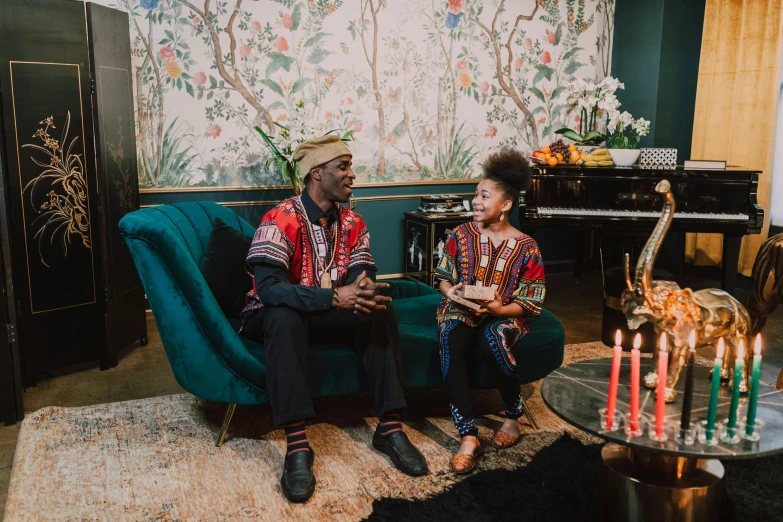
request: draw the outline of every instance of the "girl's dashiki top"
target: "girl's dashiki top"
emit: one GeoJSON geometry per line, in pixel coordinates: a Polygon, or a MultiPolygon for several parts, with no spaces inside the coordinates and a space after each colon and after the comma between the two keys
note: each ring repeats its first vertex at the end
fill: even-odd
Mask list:
{"type": "MultiPolygon", "coordinates": [[[[441,261],[436,269],[436,278],[447,281],[453,285],[460,283],[490,287],[498,291],[504,306],[514,302],[523,308],[525,316],[539,316],[545,295],[544,267],[538,246],[532,238],[524,234],[504,241],[495,248],[490,239],[480,232],[475,221],[458,226],[446,243],[441,261]]],[[[456,319],[472,326],[478,325],[485,318],[478,318],[472,315],[469,310],[464,310],[451,303],[444,297],[437,311],[439,324],[443,324],[446,320],[456,319]]],[[[523,334],[527,332],[523,317],[514,318],[523,334]]]]}

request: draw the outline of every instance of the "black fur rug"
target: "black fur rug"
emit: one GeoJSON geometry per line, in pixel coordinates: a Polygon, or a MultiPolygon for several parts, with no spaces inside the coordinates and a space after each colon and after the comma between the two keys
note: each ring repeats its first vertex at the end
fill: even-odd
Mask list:
{"type": "MultiPolygon", "coordinates": [[[[463,520],[470,521],[565,521],[572,522],[601,520],[598,493],[601,465],[600,444],[585,445],[568,435],[564,435],[551,445],[538,452],[528,464],[512,470],[498,469],[476,472],[439,494],[424,500],[413,500],[386,498],[374,501],[373,512],[366,520],[374,522],[387,521],[406,521],[425,522],[463,520]]],[[[725,462],[728,493],[725,498],[720,522],[731,522],[738,520],[783,521],[783,455],[746,462],[725,462]]]]}

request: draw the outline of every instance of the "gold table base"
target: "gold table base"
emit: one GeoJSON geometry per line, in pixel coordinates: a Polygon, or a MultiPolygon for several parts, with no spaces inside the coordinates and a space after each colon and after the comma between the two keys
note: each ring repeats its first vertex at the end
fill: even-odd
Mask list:
{"type": "Polygon", "coordinates": [[[717,459],[701,459],[669,456],[642,450],[635,449],[608,442],[602,450],[603,465],[601,485],[601,508],[603,521],[630,522],[695,522],[719,520],[721,503],[724,492],[724,467],[717,459]]]}

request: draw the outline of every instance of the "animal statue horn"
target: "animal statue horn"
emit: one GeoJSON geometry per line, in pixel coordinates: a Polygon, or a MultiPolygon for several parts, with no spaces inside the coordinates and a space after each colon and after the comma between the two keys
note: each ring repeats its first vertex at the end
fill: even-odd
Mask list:
{"type": "MultiPolygon", "coordinates": [[[[630,255],[625,256],[625,273],[627,289],[622,292],[621,303],[630,329],[636,329],[645,322],[652,323],[657,335],[667,333],[667,352],[670,358],[666,386],[666,400],[671,403],[676,397],[675,388],[688,351],[688,337],[691,330],[696,331],[696,347],[715,347],[719,338],[723,336],[727,349],[720,378],[731,382],[736,352],[740,340],[744,339],[747,347],[750,321],[747,311],[738,301],[725,291],[717,289],[705,289],[694,292],[689,288],[682,289],[674,281],[653,281],[652,276],[655,259],[674,218],[675,202],[668,180],[662,180],[654,188],[664,199],[661,215],[637,262],[634,279],[630,278],[630,255]]],[[[655,372],[659,351],[654,349],[652,370],[644,378],[645,387],[654,388],[658,386],[658,376],[655,372]]],[[[744,354],[746,361],[739,391],[748,392],[747,371],[750,350],[746,350],[744,354]]]]}

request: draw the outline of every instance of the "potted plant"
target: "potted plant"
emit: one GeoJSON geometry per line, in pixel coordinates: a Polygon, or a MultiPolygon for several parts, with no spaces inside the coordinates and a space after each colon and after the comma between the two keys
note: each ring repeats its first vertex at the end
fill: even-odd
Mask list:
{"type": "Polygon", "coordinates": [[[606,140],[609,151],[613,161],[617,166],[631,166],[636,162],[640,154],[640,150],[636,148],[641,138],[649,133],[650,126],[650,122],[642,118],[635,120],[629,112],[625,111],[621,113],[618,110],[611,114],[607,130],[609,133],[606,140]]]}
{"type": "Polygon", "coordinates": [[[566,114],[569,115],[576,112],[579,126],[578,132],[568,127],[564,127],[554,132],[574,141],[577,145],[588,146],[598,146],[608,138],[598,130],[600,122],[604,122],[609,115],[616,111],[620,104],[615,95],[617,89],[624,89],[624,85],[615,78],[607,77],[596,84],[593,80],[575,79],[570,85],[559,101],[565,105],[566,114]]]}
{"type": "MultiPolygon", "coordinates": [[[[277,122],[274,123],[279,130],[276,134],[268,134],[259,126],[255,127],[274,155],[267,160],[265,166],[269,168],[276,165],[284,180],[292,185],[295,195],[300,195],[305,186],[298,170],[298,166],[293,160],[294,152],[300,144],[314,138],[337,132],[338,128],[326,131],[330,122],[321,122],[309,120],[304,107],[304,100],[294,103],[294,109],[289,120],[289,124],[285,126],[277,122]]],[[[342,135],[341,139],[345,142],[352,141],[354,131],[350,130],[342,135]]]]}

